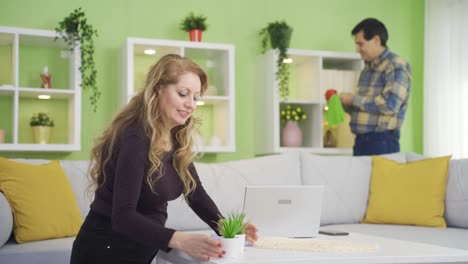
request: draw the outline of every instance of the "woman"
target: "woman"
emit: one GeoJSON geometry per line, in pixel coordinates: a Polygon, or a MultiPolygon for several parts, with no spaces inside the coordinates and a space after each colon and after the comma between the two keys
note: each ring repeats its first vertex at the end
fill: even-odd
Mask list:
{"type": "MultiPolygon", "coordinates": [[[[207,90],[207,74],[190,59],[171,54],[163,57],[149,71],[144,89],[135,96],[117,115],[101,137],[97,139],[92,152],[92,163],[90,174],[95,195],[91,208],[73,245],[71,263],[150,263],[159,249],[167,251],[171,248],[176,248],[199,260],[208,260],[213,257],[222,257],[224,253],[218,241],[205,235],[180,232],[164,226],[167,216],[167,201],[175,199],[182,193],[192,209],[214,230],[221,219],[219,210],[203,188],[192,161],[192,132],[195,120],[192,114],[196,108],[196,101],[207,90]]],[[[254,243],[257,238],[256,227],[250,224],[246,230],[247,240],[254,243]]]]}

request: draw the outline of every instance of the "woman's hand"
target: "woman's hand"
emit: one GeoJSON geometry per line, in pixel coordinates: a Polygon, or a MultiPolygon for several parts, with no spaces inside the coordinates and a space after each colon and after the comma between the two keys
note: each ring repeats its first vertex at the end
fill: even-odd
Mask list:
{"type": "Polygon", "coordinates": [[[246,228],[244,233],[246,234],[246,241],[253,245],[257,241],[258,237],[257,234],[257,227],[254,225],[250,223],[249,223],[246,228]]]}
{"type": "Polygon", "coordinates": [[[221,258],[225,253],[221,246],[220,242],[217,240],[209,237],[209,236],[201,234],[193,234],[182,232],[176,231],[173,236],[169,242],[169,247],[178,249],[197,259],[206,261],[212,258],[221,258]]]}

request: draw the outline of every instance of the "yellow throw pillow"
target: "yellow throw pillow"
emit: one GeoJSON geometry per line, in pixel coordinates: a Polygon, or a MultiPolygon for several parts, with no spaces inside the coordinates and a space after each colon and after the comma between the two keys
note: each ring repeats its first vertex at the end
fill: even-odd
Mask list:
{"type": "Polygon", "coordinates": [[[55,238],[71,236],[76,236],[83,221],[74,195],[71,186],[65,173],[61,167],[59,161],[53,161],[47,164],[35,165],[17,162],[0,157],[0,189],[4,194],[12,209],[14,220],[14,234],[15,238],[18,243],[55,238]]]}
{"type": "Polygon", "coordinates": [[[446,227],[446,223],[443,217],[444,213],[444,200],[446,191],[448,168],[450,156],[423,160],[406,163],[400,163],[377,156],[373,156],[373,161],[369,200],[365,217],[362,221],[363,223],[384,224],[416,225],[434,227],[446,227]]]}

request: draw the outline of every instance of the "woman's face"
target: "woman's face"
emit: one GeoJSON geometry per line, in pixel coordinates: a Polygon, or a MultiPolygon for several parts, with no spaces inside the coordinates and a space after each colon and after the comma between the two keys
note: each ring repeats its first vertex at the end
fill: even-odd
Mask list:
{"type": "Polygon", "coordinates": [[[183,125],[195,110],[197,106],[196,102],[200,98],[201,88],[201,83],[198,75],[191,72],[187,72],[180,76],[178,83],[169,85],[167,87],[160,89],[160,110],[164,124],[169,129],[179,125],[183,125]]]}

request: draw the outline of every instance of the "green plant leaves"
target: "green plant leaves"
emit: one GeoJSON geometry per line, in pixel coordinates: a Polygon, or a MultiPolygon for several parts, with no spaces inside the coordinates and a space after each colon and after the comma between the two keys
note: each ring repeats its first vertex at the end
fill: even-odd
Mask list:
{"type": "Polygon", "coordinates": [[[246,215],[245,213],[241,213],[231,212],[232,213],[228,213],[227,218],[222,219],[221,222],[217,223],[218,225],[218,231],[223,237],[228,238],[234,238],[236,235],[244,233],[245,230],[249,223],[244,221],[246,215]]]}
{"type": "Polygon", "coordinates": [[[205,16],[201,15],[196,15],[192,12],[191,12],[181,21],[180,25],[180,29],[184,31],[188,32],[195,29],[200,29],[198,30],[205,31],[207,28],[206,20],[207,18],[205,16]]]}
{"type": "Polygon", "coordinates": [[[283,62],[288,56],[287,52],[289,47],[292,34],[293,30],[285,21],[277,21],[270,23],[264,28],[260,32],[262,53],[266,52],[269,42],[272,49],[279,49],[279,54],[277,62],[277,70],[276,77],[279,82],[278,87],[279,87],[280,97],[286,99],[289,97],[289,85],[290,65],[283,62]]]}
{"type": "Polygon", "coordinates": [[[97,108],[97,104],[101,94],[96,84],[97,74],[94,59],[94,46],[93,37],[98,37],[98,32],[94,29],[92,25],[88,24],[84,11],[80,8],[74,10],[69,16],[65,17],[63,21],[59,22],[59,26],[55,30],[66,43],[72,52],[76,47],[79,42],[81,45],[81,65],[80,69],[82,81],[81,85],[84,91],[91,90],[92,93],[90,97],[91,104],[93,107],[93,111],[96,112],[97,108]]]}
{"type": "Polygon", "coordinates": [[[288,121],[295,121],[300,122],[307,119],[307,115],[302,107],[290,105],[288,103],[288,105],[280,110],[280,113],[281,123],[284,124],[288,121]]]}
{"type": "Polygon", "coordinates": [[[284,21],[277,21],[270,23],[264,28],[260,31],[260,35],[262,38],[262,52],[266,51],[268,44],[268,38],[270,41],[271,48],[275,49],[279,49],[280,53],[280,57],[283,59],[287,57],[287,51],[289,47],[293,29],[284,21]]]}
{"type": "Polygon", "coordinates": [[[54,121],[50,119],[48,113],[40,112],[36,113],[34,113],[30,120],[30,126],[45,126],[54,127],[54,121]]]}

